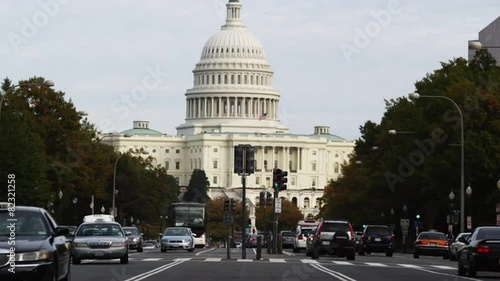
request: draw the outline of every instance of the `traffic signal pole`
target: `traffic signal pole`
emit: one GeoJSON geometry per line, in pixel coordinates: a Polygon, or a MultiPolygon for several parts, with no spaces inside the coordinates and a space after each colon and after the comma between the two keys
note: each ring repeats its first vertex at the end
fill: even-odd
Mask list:
{"type": "MultiPolygon", "coordinates": [[[[242,229],[242,259],[246,259],[246,226],[245,228],[246,220],[246,173],[243,173],[242,176],[242,225],[241,223],[242,229]]],[[[245,149],[243,153],[244,165],[245,165],[246,154],[245,149]]]]}
{"type": "Polygon", "coordinates": [[[275,254],[277,254],[278,234],[277,235],[278,229],[278,215],[276,211],[276,201],[279,195],[279,190],[275,189],[274,188],[274,193],[273,208],[274,212],[273,227],[273,249],[272,253],[275,254]]]}

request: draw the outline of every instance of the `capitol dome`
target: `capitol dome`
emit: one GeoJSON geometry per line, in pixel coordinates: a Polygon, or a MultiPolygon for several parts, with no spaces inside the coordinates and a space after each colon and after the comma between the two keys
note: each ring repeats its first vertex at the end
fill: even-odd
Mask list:
{"type": "Polygon", "coordinates": [[[284,133],[288,131],[287,127],[279,124],[279,106],[280,94],[272,86],[273,77],[274,73],[267,61],[263,45],[258,38],[249,31],[241,20],[241,11],[242,5],[239,0],[231,0],[226,4],[227,10],[227,16],[226,21],[219,31],[209,38],[202,50],[201,58],[193,71],[194,77],[194,87],[186,91],[186,122],[177,128],[178,135],[190,135],[208,132],[284,133]]]}

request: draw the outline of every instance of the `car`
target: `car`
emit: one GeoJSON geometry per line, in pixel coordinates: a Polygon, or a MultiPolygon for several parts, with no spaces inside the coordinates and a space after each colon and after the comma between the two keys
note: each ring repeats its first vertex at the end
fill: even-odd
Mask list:
{"type": "Polygon", "coordinates": [[[65,236],[69,233],[68,229],[57,225],[55,221],[47,211],[41,208],[28,206],[15,206],[11,203],[0,203],[0,280],[6,280],[10,277],[21,280],[27,279],[32,280],[51,280],[66,281],[70,280],[70,273],[71,247],[65,236]]]}
{"type": "Polygon", "coordinates": [[[294,241],[293,240],[295,235],[294,235],[292,231],[281,231],[280,235],[282,238],[282,248],[293,248],[294,241]]]}
{"type": "Polygon", "coordinates": [[[119,223],[107,220],[95,219],[81,224],[77,230],[72,245],[73,265],[81,264],[81,261],[85,259],[107,260],[116,259],[120,259],[120,264],[128,264],[129,258],[129,251],[127,235],[119,223]]]}
{"type": "Polygon", "coordinates": [[[394,237],[389,227],[385,225],[367,225],[364,230],[360,242],[358,254],[362,256],[366,253],[370,254],[372,252],[382,252],[386,254],[386,256],[391,257],[393,256],[394,244],[394,237]]]}
{"type": "Polygon", "coordinates": [[[68,229],[69,231],[68,235],[66,235],[66,239],[70,242],[72,242],[74,238],[75,233],[78,227],[76,226],[62,226],[60,227],[64,227],[68,229]]]}
{"type": "Polygon", "coordinates": [[[455,241],[452,242],[449,248],[450,252],[449,257],[450,257],[450,261],[454,261],[457,260],[458,251],[464,246],[464,243],[460,241],[464,240],[466,241],[470,235],[470,232],[465,232],[467,233],[461,233],[456,237],[455,241]],[[464,237],[463,238],[463,239],[460,238],[464,237]]]}
{"type": "Polygon", "coordinates": [[[194,238],[194,234],[192,233],[190,228],[182,227],[167,227],[161,236],[161,242],[160,246],[161,252],[165,252],[168,250],[176,250],[181,249],[186,250],[189,252],[193,252],[195,248],[194,238]]]}
{"type": "Polygon", "coordinates": [[[318,226],[319,222],[315,220],[302,220],[304,221],[299,221],[294,232],[295,236],[293,240],[293,252],[295,253],[299,253],[301,249],[306,249],[306,245],[308,234],[314,229],[318,226]]]}
{"type": "Polygon", "coordinates": [[[129,244],[129,249],[134,249],[138,251],[136,252],[143,252],[143,243],[144,245],[143,235],[139,230],[138,228],[134,226],[129,226],[131,227],[123,227],[123,229],[128,236],[129,244]]]}
{"type": "Polygon", "coordinates": [[[351,224],[347,219],[323,219],[318,226],[311,242],[312,249],[309,249],[309,255],[314,259],[319,259],[319,256],[324,254],[335,255],[342,257],[346,257],[347,260],[355,260],[355,234],[351,224]]]}
{"type": "Polygon", "coordinates": [[[413,257],[418,259],[420,255],[433,256],[441,256],[445,259],[449,259],[449,243],[445,234],[441,232],[433,231],[424,231],[419,234],[415,242],[415,247],[413,257]]]}
{"type": "Polygon", "coordinates": [[[483,271],[500,272],[500,226],[484,226],[482,227],[478,227],[472,231],[467,240],[462,236],[459,241],[465,244],[458,252],[458,275],[461,276],[475,277],[478,271],[483,271]]]}

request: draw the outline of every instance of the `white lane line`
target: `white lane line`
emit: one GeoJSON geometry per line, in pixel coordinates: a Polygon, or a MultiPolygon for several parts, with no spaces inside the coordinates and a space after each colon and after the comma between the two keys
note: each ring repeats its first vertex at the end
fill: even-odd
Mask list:
{"type": "Polygon", "coordinates": [[[342,261],[331,261],[334,263],[338,265],[353,265],[353,263],[342,261]]]}
{"type": "Polygon", "coordinates": [[[324,267],[318,264],[312,264],[311,266],[317,269],[338,279],[338,280],[345,281],[356,281],[356,280],[341,273],[324,267]]]}
{"type": "Polygon", "coordinates": [[[217,249],[215,248],[211,248],[211,249],[199,252],[195,254],[197,256],[203,253],[204,253],[217,249]]]}
{"type": "Polygon", "coordinates": [[[237,262],[253,262],[253,260],[249,259],[238,259],[237,262]]]}
{"type": "Polygon", "coordinates": [[[203,261],[210,262],[219,262],[223,259],[219,258],[208,258],[203,261]]]}
{"type": "Polygon", "coordinates": [[[147,278],[151,276],[159,273],[163,271],[183,263],[184,262],[185,262],[191,259],[178,259],[177,261],[164,265],[149,271],[143,273],[125,280],[123,281],[139,281],[147,278]]]}
{"type": "Polygon", "coordinates": [[[302,263],[313,264],[318,264],[319,262],[315,260],[307,259],[302,259],[301,261],[302,263]]]}
{"type": "Polygon", "coordinates": [[[466,277],[457,276],[456,274],[449,274],[445,273],[437,272],[430,270],[428,270],[420,268],[414,268],[417,270],[433,274],[444,276],[452,277],[454,281],[455,280],[461,280],[459,279],[467,280],[478,281],[482,281],[481,279],[477,279],[466,277]]]}
{"type": "Polygon", "coordinates": [[[370,266],[384,267],[388,267],[388,265],[380,263],[376,263],[366,262],[365,264],[369,265],[370,266]]]}
{"type": "Polygon", "coordinates": [[[285,254],[289,256],[295,256],[295,254],[287,252],[288,251],[283,251],[283,254],[285,254]]]}
{"type": "Polygon", "coordinates": [[[142,261],[158,261],[162,259],[160,258],[146,258],[144,259],[140,260],[142,261]]]}
{"type": "Polygon", "coordinates": [[[278,263],[286,263],[285,259],[275,259],[271,258],[270,257],[269,262],[278,263]]]}
{"type": "Polygon", "coordinates": [[[432,265],[430,266],[435,268],[442,269],[455,270],[458,268],[456,267],[446,266],[436,265],[432,265]]]}
{"type": "Polygon", "coordinates": [[[410,268],[421,269],[422,267],[416,265],[410,264],[398,264],[398,265],[403,267],[410,268]]]}

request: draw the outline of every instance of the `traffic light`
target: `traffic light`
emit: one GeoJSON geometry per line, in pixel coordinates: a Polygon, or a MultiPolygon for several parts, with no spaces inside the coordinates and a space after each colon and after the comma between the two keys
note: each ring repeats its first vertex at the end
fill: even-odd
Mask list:
{"type": "Polygon", "coordinates": [[[251,228],[252,224],[251,226],[251,219],[248,219],[248,228],[251,228]]]}
{"type": "Polygon", "coordinates": [[[266,192],[262,191],[261,193],[260,191],[259,204],[260,206],[264,206],[266,203],[266,192]]]}
{"type": "Polygon", "coordinates": [[[286,184],[287,182],[287,177],[288,173],[287,171],[283,171],[280,169],[273,169],[273,187],[276,191],[280,191],[288,189],[286,184]]]}
{"type": "Polygon", "coordinates": [[[253,174],[255,171],[255,148],[251,146],[247,146],[246,149],[245,161],[246,163],[245,169],[247,174],[253,174]]]}
{"type": "Polygon", "coordinates": [[[420,215],[418,213],[416,216],[416,219],[420,219],[420,215]]]}
{"type": "Polygon", "coordinates": [[[230,209],[230,200],[228,199],[227,198],[224,202],[224,212],[228,212],[230,209]]]}
{"type": "Polygon", "coordinates": [[[242,146],[235,146],[234,151],[234,173],[239,174],[243,173],[244,172],[243,167],[243,155],[244,147],[242,146]]]}
{"type": "Polygon", "coordinates": [[[234,199],[230,199],[230,209],[233,214],[235,214],[236,210],[236,200],[234,199]]]}

